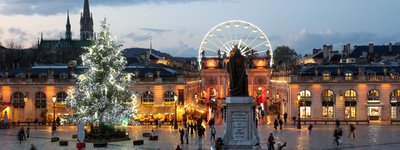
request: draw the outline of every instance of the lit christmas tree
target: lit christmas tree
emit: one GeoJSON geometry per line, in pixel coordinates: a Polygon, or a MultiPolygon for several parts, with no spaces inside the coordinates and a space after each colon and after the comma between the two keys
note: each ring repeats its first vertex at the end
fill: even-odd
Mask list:
{"type": "Polygon", "coordinates": [[[113,40],[113,36],[109,33],[109,26],[105,18],[101,23],[101,30],[91,46],[86,48],[87,52],[81,56],[83,65],[85,68],[83,74],[77,75],[77,82],[75,86],[71,91],[67,98],[67,105],[76,111],[73,117],[73,122],[84,121],[92,124],[109,125],[122,125],[124,121],[128,118],[134,117],[136,114],[135,103],[136,105],[136,96],[131,92],[130,87],[133,83],[131,79],[133,75],[124,72],[125,66],[127,62],[122,52],[121,46],[116,44],[113,40]]]}

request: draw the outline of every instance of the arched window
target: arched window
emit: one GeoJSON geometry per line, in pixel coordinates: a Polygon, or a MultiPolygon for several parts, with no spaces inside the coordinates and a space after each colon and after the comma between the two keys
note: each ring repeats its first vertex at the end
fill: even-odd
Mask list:
{"type": "Polygon", "coordinates": [[[345,105],[345,118],[356,118],[356,107],[355,107],[357,103],[357,94],[355,90],[349,89],[350,90],[346,90],[344,95],[345,105]]]}
{"type": "Polygon", "coordinates": [[[308,90],[304,90],[300,91],[300,101],[311,101],[311,92],[308,90]]]}
{"type": "Polygon", "coordinates": [[[335,97],[334,92],[332,90],[328,89],[326,90],[324,90],[321,95],[322,97],[322,101],[334,101],[335,97]]]}
{"type": "Polygon", "coordinates": [[[400,89],[395,89],[397,90],[393,90],[390,94],[391,111],[391,118],[393,119],[397,119],[398,114],[397,116],[398,110],[397,112],[400,102],[400,89]]]}
{"type": "Polygon", "coordinates": [[[175,100],[174,99],[175,93],[172,91],[166,91],[164,94],[164,104],[166,105],[170,105],[174,104],[175,100]]]}
{"type": "Polygon", "coordinates": [[[24,108],[25,105],[24,100],[24,94],[21,92],[15,92],[12,96],[13,107],[16,108],[24,108]]]}
{"type": "Polygon", "coordinates": [[[377,102],[379,105],[380,101],[380,92],[378,90],[374,89],[369,91],[368,90],[367,97],[367,103],[372,103],[376,104],[377,102]]]}
{"type": "Polygon", "coordinates": [[[391,103],[395,103],[400,102],[400,89],[395,89],[397,90],[393,90],[390,94],[390,101],[391,103]]]}
{"type": "Polygon", "coordinates": [[[45,93],[41,92],[37,92],[35,95],[35,107],[38,108],[46,108],[46,97],[45,93]]]}
{"type": "Polygon", "coordinates": [[[143,93],[143,103],[141,104],[146,105],[153,105],[154,103],[154,95],[152,91],[147,91],[143,93]]]}
{"type": "Polygon", "coordinates": [[[357,94],[355,90],[349,89],[350,90],[346,90],[344,96],[344,100],[347,101],[356,101],[357,97],[357,94]]]}
{"type": "Polygon", "coordinates": [[[58,103],[65,104],[65,100],[67,97],[67,93],[63,91],[62,92],[58,92],[57,95],[57,99],[56,100],[58,103]]]}

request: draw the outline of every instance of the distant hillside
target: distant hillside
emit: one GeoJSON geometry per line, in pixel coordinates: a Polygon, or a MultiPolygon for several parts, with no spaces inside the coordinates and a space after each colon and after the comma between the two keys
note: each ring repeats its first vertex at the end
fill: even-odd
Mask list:
{"type": "MultiPolygon", "coordinates": [[[[159,52],[161,51],[155,50],[153,48],[152,53],[162,57],[165,57],[174,60],[182,62],[191,61],[193,61],[198,60],[194,57],[174,57],[167,53],[159,52]]],[[[141,54],[144,54],[147,49],[148,51],[148,48],[126,48],[128,49],[124,49],[124,53],[125,57],[129,58],[134,57],[141,54]]]]}

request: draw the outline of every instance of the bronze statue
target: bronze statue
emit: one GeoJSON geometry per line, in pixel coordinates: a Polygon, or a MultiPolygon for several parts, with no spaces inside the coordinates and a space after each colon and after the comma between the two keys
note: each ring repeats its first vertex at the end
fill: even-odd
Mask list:
{"type": "Polygon", "coordinates": [[[232,50],[231,49],[229,61],[227,66],[227,70],[229,74],[230,92],[229,96],[248,96],[248,79],[247,74],[245,69],[246,67],[246,59],[241,53],[237,46],[236,44],[232,50]]]}

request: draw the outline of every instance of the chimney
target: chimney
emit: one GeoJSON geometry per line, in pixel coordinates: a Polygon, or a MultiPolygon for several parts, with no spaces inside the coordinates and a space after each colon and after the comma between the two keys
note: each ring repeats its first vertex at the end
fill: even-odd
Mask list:
{"type": "Polygon", "coordinates": [[[389,54],[392,54],[392,43],[389,43],[389,49],[388,47],[389,54]]]}
{"type": "Polygon", "coordinates": [[[342,52],[345,58],[349,57],[350,51],[350,44],[346,44],[345,46],[344,44],[343,52],[342,52]]]}
{"type": "Polygon", "coordinates": [[[372,53],[370,54],[374,53],[374,47],[373,43],[369,43],[368,49],[368,53],[372,53]]]}

